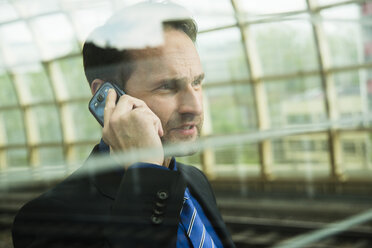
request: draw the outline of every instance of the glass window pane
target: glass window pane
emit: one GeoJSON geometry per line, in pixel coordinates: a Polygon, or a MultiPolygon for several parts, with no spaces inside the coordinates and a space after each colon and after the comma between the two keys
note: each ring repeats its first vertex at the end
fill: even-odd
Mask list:
{"type": "Polygon", "coordinates": [[[176,158],[177,162],[178,162],[194,166],[200,169],[201,169],[201,153],[199,152],[190,156],[178,157],[176,158]]]}
{"type": "MultiPolygon", "coordinates": [[[[53,62],[53,66],[54,70],[58,70],[58,77],[63,77],[56,83],[63,83],[68,95],[68,98],[72,98],[91,97],[91,92],[87,81],[84,72],[82,57],[78,56],[59,60],[53,62]]],[[[54,71],[51,72],[54,73],[54,71]]]]}
{"type": "Polygon", "coordinates": [[[5,64],[9,66],[13,66],[19,64],[24,64],[39,61],[40,57],[38,49],[36,46],[29,29],[26,24],[26,23],[22,21],[11,23],[0,26],[0,38],[1,36],[0,44],[2,47],[1,51],[3,59],[5,64]]]}
{"type": "Polygon", "coordinates": [[[361,24],[364,24],[360,27],[362,28],[362,32],[364,48],[364,60],[367,62],[372,62],[372,25],[371,21],[372,17],[372,2],[365,3],[361,5],[362,10],[361,17],[361,24]]]}
{"type": "Polygon", "coordinates": [[[259,153],[257,144],[246,144],[242,145],[236,145],[215,149],[215,155],[216,169],[218,177],[240,177],[238,178],[254,177],[258,176],[260,172],[259,159],[259,153]]]}
{"type": "Polygon", "coordinates": [[[82,43],[84,42],[89,34],[94,28],[104,24],[104,23],[109,17],[112,13],[111,6],[108,5],[108,2],[105,4],[100,5],[96,8],[92,8],[92,6],[88,6],[88,8],[81,8],[75,9],[77,8],[71,10],[71,17],[76,31],[76,35],[79,41],[82,43]]]}
{"type": "Polygon", "coordinates": [[[312,178],[328,176],[330,172],[328,139],[326,134],[313,134],[311,135],[299,135],[286,137],[272,141],[272,148],[274,165],[272,167],[272,171],[275,176],[290,178],[304,178],[310,181],[312,178]]]}
{"type": "Polygon", "coordinates": [[[248,68],[244,54],[243,45],[242,46],[240,31],[236,28],[232,28],[223,30],[203,33],[198,36],[197,45],[205,73],[205,83],[222,82],[246,79],[249,77],[248,68]]]}
{"type": "Polygon", "coordinates": [[[0,106],[6,106],[17,105],[17,97],[14,86],[7,74],[3,71],[0,70],[0,83],[1,87],[0,94],[0,106]]]}
{"type": "Polygon", "coordinates": [[[7,163],[8,167],[27,167],[28,165],[28,154],[27,149],[23,148],[19,149],[11,149],[7,150],[7,163]]]}
{"type": "Polygon", "coordinates": [[[224,26],[231,25],[236,23],[236,19],[234,15],[234,11],[230,0],[205,0],[201,1],[197,0],[182,0],[177,2],[190,10],[194,15],[195,21],[197,22],[199,30],[204,30],[224,26]]]}
{"type": "Polygon", "coordinates": [[[54,105],[49,105],[45,106],[40,106],[31,108],[30,110],[32,113],[36,122],[35,124],[38,130],[39,138],[39,142],[43,143],[48,142],[60,142],[62,139],[61,128],[59,114],[57,107],[54,105]]]}
{"type": "Polygon", "coordinates": [[[22,113],[21,110],[17,109],[18,110],[8,110],[0,112],[0,118],[2,119],[1,122],[4,123],[5,128],[6,132],[5,131],[6,136],[7,144],[24,144],[26,140],[25,135],[25,131],[22,113]]]}
{"type": "Polygon", "coordinates": [[[39,17],[35,19],[31,22],[31,26],[36,36],[40,42],[42,57],[47,60],[62,56],[71,53],[75,52],[79,52],[79,47],[73,30],[70,23],[64,14],[53,14],[50,15],[39,17]]]}
{"type": "Polygon", "coordinates": [[[74,127],[74,141],[85,140],[95,140],[99,141],[101,137],[101,127],[94,117],[89,111],[87,105],[88,107],[88,102],[84,102],[82,103],[72,103],[68,105],[69,112],[71,116],[69,117],[72,122],[72,126],[74,127]]]}
{"type": "Polygon", "coordinates": [[[306,4],[305,0],[283,0],[279,1],[275,0],[266,0],[254,1],[238,0],[239,7],[246,13],[248,18],[251,18],[257,15],[270,14],[274,14],[295,11],[306,10],[306,4]]]}
{"type": "MultiPolygon", "coordinates": [[[[5,68],[5,64],[4,61],[3,56],[4,55],[0,54],[0,70],[4,68],[5,68]]],[[[0,50],[1,48],[1,42],[0,44],[0,50]]]]}
{"type": "MultiPolygon", "coordinates": [[[[84,162],[92,151],[95,144],[91,144],[93,145],[76,145],[72,146],[72,149],[74,149],[75,161],[69,161],[72,163],[76,163],[80,165],[80,163],[84,162]]],[[[97,144],[99,143],[99,139],[97,139],[97,144]]]]}
{"type": "Polygon", "coordinates": [[[364,58],[362,28],[360,21],[360,14],[361,10],[359,5],[352,4],[339,7],[332,8],[321,11],[321,15],[323,18],[323,25],[330,52],[332,65],[338,66],[355,64],[363,62],[364,58]]]}
{"type": "Polygon", "coordinates": [[[358,71],[345,72],[334,74],[334,78],[337,91],[336,105],[338,109],[339,118],[344,119],[357,119],[362,117],[362,115],[367,116],[372,112],[372,89],[370,89],[367,71],[363,70],[358,71]]]}
{"type": "Polygon", "coordinates": [[[204,89],[204,94],[206,95],[208,102],[213,134],[224,134],[240,132],[246,132],[250,130],[255,130],[257,125],[256,124],[255,109],[253,103],[253,98],[250,85],[243,85],[235,86],[231,85],[231,86],[216,87],[204,89]]]}
{"type": "Polygon", "coordinates": [[[345,2],[349,2],[346,0],[317,0],[318,4],[321,5],[328,5],[340,3],[345,2]]]}
{"type": "Polygon", "coordinates": [[[320,78],[316,77],[307,77],[305,78],[299,78],[276,81],[269,82],[265,82],[265,86],[267,94],[269,113],[269,117],[271,121],[271,127],[274,128],[291,125],[307,124],[323,122],[327,120],[325,109],[324,96],[322,90],[320,78]]]}
{"type": "Polygon", "coordinates": [[[19,17],[16,11],[13,6],[13,3],[8,3],[8,1],[1,1],[0,4],[0,23],[9,21],[17,19],[19,17]]]}
{"type": "Polygon", "coordinates": [[[44,101],[51,101],[54,99],[52,90],[46,74],[43,68],[40,64],[34,64],[26,66],[18,67],[12,69],[12,73],[14,74],[14,79],[18,85],[19,89],[20,97],[20,102],[26,104],[44,101]]]}
{"type": "Polygon", "coordinates": [[[13,4],[17,5],[16,6],[18,11],[20,12],[22,16],[27,17],[43,14],[59,10],[60,9],[59,0],[46,0],[48,1],[42,0],[31,0],[33,1],[25,0],[21,0],[19,1],[13,1],[13,4]]]}
{"type": "Polygon", "coordinates": [[[365,91],[362,91],[362,94],[367,94],[368,110],[368,112],[372,112],[372,71],[370,70],[368,70],[366,74],[366,86],[365,91]]]}
{"type": "Polygon", "coordinates": [[[372,157],[369,151],[371,151],[372,147],[372,137],[370,133],[366,132],[349,132],[340,134],[342,154],[343,169],[348,177],[354,177],[358,178],[363,177],[372,177],[372,157]]]}
{"type": "Polygon", "coordinates": [[[284,21],[272,23],[264,23],[251,26],[250,34],[252,35],[257,47],[259,59],[261,60],[262,70],[264,75],[273,74],[283,74],[300,71],[314,70],[318,69],[317,54],[314,41],[312,29],[310,22],[303,20],[297,20],[293,21],[284,21]]]}
{"type": "Polygon", "coordinates": [[[41,166],[42,165],[48,166],[51,165],[63,165],[64,163],[63,148],[61,147],[41,147],[38,149],[40,161],[41,166]]]}

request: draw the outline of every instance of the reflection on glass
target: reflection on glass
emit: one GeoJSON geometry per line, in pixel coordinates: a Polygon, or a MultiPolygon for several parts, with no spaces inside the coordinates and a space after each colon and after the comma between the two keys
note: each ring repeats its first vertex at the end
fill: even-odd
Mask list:
{"type": "Polygon", "coordinates": [[[284,21],[272,23],[264,23],[251,26],[250,34],[252,35],[255,40],[264,75],[278,74],[282,74],[300,71],[316,70],[318,66],[314,41],[313,34],[310,22],[302,20],[297,20],[293,21],[284,21]]]}
{"type": "Polygon", "coordinates": [[[6,137],[4,138],[7,140],[7,144],[24,144],[26,140],[25,135],[25,131],[23,119],[23,113],[18,109],[14,110],[5,110],[1,112],[0,113],[1,122],[4,123],[6,137]]]}
{"type": "Polygon", "coordinates": [[[222,82],[247,79],[249,75],[247,63],[245,57],[240,34],[238,28],[231,28],[223,30],[207,33],[203,33],[198,36],[197,45],[199,53],[205,73],[205,83],[222,82]]]}
{"type": "Polygon", "coordinates": [[[31,108],[31,111],[34,116],[34,120],[38,123],[35,123],[37,127],[39,134],[39,142],[61,142],[62,138],[60,122],[57,107],[53,105],[40,106],[31,108]]]}
{"type": "Polygon", "coordinates": [[[79,52],[78,44],[73,30],[69,21],[64,14],[53,14],[36,18],[31,21],[31,26],[36,38],[38,39],[42,55],[43,58],[47,60],[66,55],[75,52],[79,52]]]}
{"type": "Polygon", "coordinates": [[[324,96],[322,92],[320,77],[307,77],[305,78],[298,78],[269,82],[265,82],[265,86],[267,94],[269,109],[269,115],[271,122],[271,127],[275,128],[283,126],[318,123],[324,122],[326,119],[324,100],[324,96]]]}
{"type": "Polygon", "coordinates": [[[31,33],[25,22],[21,21],[11,23],[0,26],[0,31],[1,43],[0,41],[2,57],[5,65],[11,66],[19,64],[25,64],[39,61],[40,57],[39,52],[36,46],[31,33]]]}
{"type": "Polygon", "coordinates": [[[272,167],[273,174],[276,176],[290,178],[304,178],[308,180],[318,177],[329,176],[329,150],[327,136],[326,134],[313,134],[311,135],[302,135],[285,137],[280,139],[276,139],[272,141],[273,159],[274,163],[272,167]]]}
{"type": "Polygon", "coordinates": [[[363,41],[361,23],[359,23],[360,15],[360,5],[350,4],[321,11],[321,15],[323,18],[323,25],[331,56],[331,62],[333,66],[338,66],[355,64],[360,63],[364,60],[363,49],[363,41]]]}
{"type": "Polygon", "coordinates": [[[211,116],[212,128],[214,134],[225,134],[241,132],[245,132],[256,129],[256,123],[255,112],[253,102],[253,97],[250,85],[244,85],[236,86],[230,85],[232,86],[222,86],[204,89],[204,92],[209,102],[209,111],[211,116]]]}
{"type": "Polygon", "coordinates": [[[43,68],[40,64],[33,64],[27,66],[17,67],[12,69],[12,73],[14,74],[14,79],[18,86],[20,97],[20,101],[24,104],[34,103],[44,101],[53,101],[53,94],[50,83],[49,84],[48,78],[43,68]]]}

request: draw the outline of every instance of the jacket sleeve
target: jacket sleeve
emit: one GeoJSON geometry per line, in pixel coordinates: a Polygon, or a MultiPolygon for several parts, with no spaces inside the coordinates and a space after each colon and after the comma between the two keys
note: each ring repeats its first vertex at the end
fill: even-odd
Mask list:
{"type": "Polygon", "coordinates": [[[136,169],[129,169],[122,180],[119,191],[112,207],[109,220],[105,228],[105,236],[109,239],[109,244],[113,247],[174,247],[176,246],[179,217],[183,201],[183,194],[186,184],[183,178],[179,172],[152,168],[140,168],[136,169]]]}
{"type": "Polygon", "coordinates": [[[126,171],[117,187],[116,195],[111,199],[103,194],[90,180],[87,176],[72,180],[68,179],[49,192],[28,203],[20,210],[15,219],[12,230],[14,248],[90,247],[104,248],[109,247],[115,248],[128,247],[175,247],[176,245],[179,216],[183,201],[183,195],[186,185],[184,178],[178,171],[172,171],[153,168],[134,168],[126,171]]]}

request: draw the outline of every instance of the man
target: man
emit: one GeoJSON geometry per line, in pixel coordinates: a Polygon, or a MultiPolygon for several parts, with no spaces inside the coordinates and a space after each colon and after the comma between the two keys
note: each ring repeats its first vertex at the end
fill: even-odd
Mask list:
{"type": "MultiPolygon", "coordinates": [[[[95,147],[87,163],[71,176],[51,190],[24,206],[16,217],[13,228],[13,239],[15,248],[26,247],[194,247],[235,247],[218,210],[212,190],[205,176],[197,168],[177,163],[173,157],[164,157],[164,145],[195,142],[200,134],[203,121],[202,90],[201,85],[204,75],[198,54],[194,45],[197,30],[193,20],[177,20],[170,21],[163,18],[163,45],[140,49],[130,49],[102,48],[90,41],[85,44],[83,50],[85,72],[93,95],[106,80],[116,84],[127,93],[119,98],[112,89],[108,93],[104,115],[103,137],[101,143],[95,147]],[[97,155],[108,154],[113,155],[144,148],[152,148],[153,154],[140,159],[135,164],[118,163],[116,167],[108,170],[96,170],[90,166],[90,161],[94,162],[97,155]]],[[[143,11],[144,4],[132,9],[138,19],[147,18],[148,11],[143,11]]],[[[167,8],[167,4],[153,3],[148,5],[158,11],[167,8]]],[[[187,155],[181,150],[178,155],[187,155]]]]}

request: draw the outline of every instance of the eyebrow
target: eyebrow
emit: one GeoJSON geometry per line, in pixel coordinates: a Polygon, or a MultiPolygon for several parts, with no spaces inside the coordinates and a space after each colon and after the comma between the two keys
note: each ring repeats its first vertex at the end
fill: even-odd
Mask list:
{"type": "MultiPolygon", "coordinates": [[[[174,83],[183,82],[187,81],[187,78],[185,77],[181,77],[183,78],[169,78],[162,80],[158,81],[157,84],[168,83],[174,83]]],[[[205,75],[203,72],[202,74],[195,76],[192,82],[201,81],[204,79],[205,75]]]]}
{"type": "Polygon", "coordinates": [[[205,75],[204,73],[201,74],[195,77],[196,78],[192,81],[194,82],[198,81],[202,81],[204,79],[205,75]]]}

